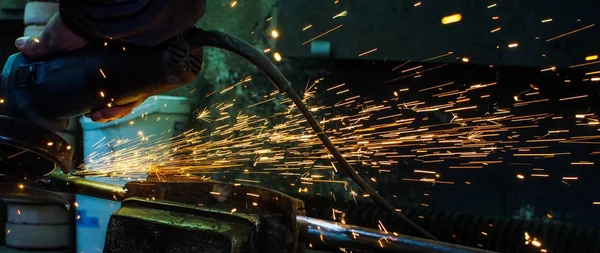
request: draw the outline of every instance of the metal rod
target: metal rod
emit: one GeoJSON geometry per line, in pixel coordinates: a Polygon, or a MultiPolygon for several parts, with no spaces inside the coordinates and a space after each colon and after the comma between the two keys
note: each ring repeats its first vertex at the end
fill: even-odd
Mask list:
{"type": "Polygon", "coordinates": [[[49,178],[53,179],[50,185],[50,190],[80,194],[115,201],[121,201],[125,199],[126,189],[120,186],[111,184],[92,181],[84,178],[69,175],[58,172],[49,173],[49,178]]]}
{"type": "Polygon", "coordinates": [[[297,216],[297,223],[300,229],[300,233],[306,241],[312,243],[344,248],[371,250],[378,252],[440,252],[447,253],[452,252],[471,253],[489,253],[493,252],[449,243],[398,234],[372,229],[344,224],[330,221],[312,218],[304,216],[297,216]]]}

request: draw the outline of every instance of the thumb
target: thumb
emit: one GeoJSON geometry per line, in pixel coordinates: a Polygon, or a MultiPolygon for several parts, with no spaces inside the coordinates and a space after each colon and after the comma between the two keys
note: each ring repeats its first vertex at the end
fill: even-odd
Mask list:
{"type": "Polygon", "coordinates": [[[48,43],[43,42],[36,37],[22,37],[15,40],[15,45],[20,52],[24,55],[30,58],[38,58],[46,56],[55,51],[50,47],[48,43]]]}
{"type": "Polygon", "coordinates": [[[57,12],[49,21],[46,25],[44,30],[39,37],[23,37],[19,38],[14,42],[17,49],[26,56],[32,58],[39,58],[47,56],[52,53],[70,51],[83,47],[87,44],[87,40],[79,36],[69,29],[62,21],[59,14],[57,12]]]}

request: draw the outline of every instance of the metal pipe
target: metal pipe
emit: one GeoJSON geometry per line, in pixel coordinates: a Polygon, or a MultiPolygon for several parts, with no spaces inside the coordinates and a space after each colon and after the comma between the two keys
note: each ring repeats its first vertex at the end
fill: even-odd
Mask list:
{"type": "Polygon", "coordinates": [[[52,179],[50,185],[50,190],[56,191],[76,193],[99,198],[116,201],[121,201],[125,199],[126,189],[120,186],[111,184],[92,181],[84,178],[69,175],[58,172],[49,173],[49,177],[52,179]]]}
{"type": "Polygon", "coordinates": [[[489,253],[493,252],[469,247],[432,240],[397,234],[378,230],[355,226],[303,216],[297,216],[297,223],[300,229],[301,236],[308,242],[336,247],[356,249],[371,250],[377,249],[378,252],[433,252],[437,253],[441,252],[446,253],[470,252],[475,253],[489,253]]]}

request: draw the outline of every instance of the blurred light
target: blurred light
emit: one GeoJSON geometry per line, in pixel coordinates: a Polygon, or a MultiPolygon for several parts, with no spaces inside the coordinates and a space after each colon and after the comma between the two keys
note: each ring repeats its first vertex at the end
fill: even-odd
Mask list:
{"type": "Polygon", "coordinates": [[[278,62],[282,60],[282,57],[279,52],[275,52],[274,55],[274,59],[278,62]]]}
{"type": "Polygon", "coordinates": [[[518,46],[518,43],[512,43],[507,46],[510,48],[514,48],[518,46]]]}
{"type": "Polygon", "coordinates": [[[449,24],[458,22],[462,20],[462,15],[460,14],[454,14],[452,15],[446,16],[442,18],[441,22],[443,23],[441,24],[449,24]]]}
{"type": "Polygon", "coordinates": [[[277,30],[272,30],[271,32],[271,36],[274,38],[278,38],[279,36],[279,34],[277,30]]]}
{"type": "Polygon", "coordinates": [[[597,60],[598,59],[598,55],[591,55],[589,56],[588,56],[584,59],[587,61],[597,60]]]}

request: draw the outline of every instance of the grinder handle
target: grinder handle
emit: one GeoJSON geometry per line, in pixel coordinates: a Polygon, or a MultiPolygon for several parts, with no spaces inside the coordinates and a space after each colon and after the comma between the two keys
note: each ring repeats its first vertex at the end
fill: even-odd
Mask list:
{"type": "Polygon", "coordinates": [[[28,119],[39,122],[41,121],[32,118],[41,117],[46,120],[67,119],[109,106],[126,104],[182,86],[194,80],[201,70],[202,48],[188,46],[183,33],[157,46],[149,47],[128,45],[117,42],[93,42],[80,49],[53,55],[43,59],[29,59],[20,54],[14,55],[11,68],[6,97],[13,97],[28,119]]]}

